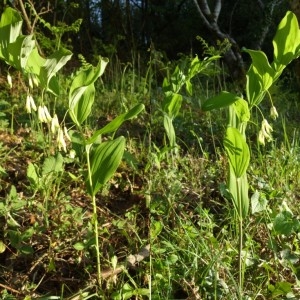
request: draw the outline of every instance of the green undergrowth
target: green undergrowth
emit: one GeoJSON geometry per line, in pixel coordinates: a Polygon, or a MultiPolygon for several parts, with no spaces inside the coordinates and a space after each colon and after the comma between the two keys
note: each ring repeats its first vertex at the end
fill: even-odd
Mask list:
{"type": "MultiPolygon", "coordinates": [[[[165,62],[161,53],[153,50],[149,55],[149,61],[142,66],[135,61],[124,64],[116,60],[104,71],[108,60],[101,58],[96,68],[79,57],[81,67],[77,70],[53,75],[62,90],[60,94],[55,94],[57,86],[44,79],[42,71],[34,74],[43,86],[28,87],[28,80],[20,70],[9,70],[13,83],[10,87],[5,76],[0,77],[1,91],[0,111],[0,283],[1,299],[111,299],[115,300],[138,299],[172,300],[187,299],[300,299],[300,218],[300,160],[298,114],[298,92],[290,82],[290,70],[275,82],[270,67],[262,81],[269,89],[269,102],[253,105],[251,115],[243,95],[235,96],[235,84],[226,82],[228,74],[220,68],[218,55],[203,59],[182,56],[177,62],[165,62]],[[238,117],[248,123],[247,134],[242,140],[247,157],[242,167],[238,166],[241,148],[235,147],[235,161],[230,148],[223,140],[225,131],[233,126],[227,122],[232,116],[223,101],[227,104],[238,102],[236,109],[238,117]],[[54,117],[48,122],[41,119],[32,106],[30,112],[24,109],[28,95],[42,104],[41,98],[46,102],[52,115],[56,114],[64,131],[63,142],[51,127],[54,117]],[[242,218],[232,192],[228,187],[229,170],[239,173],[236,177],[237,187],[243,175],[248,182],[246,202],[249,206],[242,218]],[[262,119],[275,106],[279,114],[272,120],[261,144],[257,136],[262,119]],[[91,80],[86,86],[86,77],[91,80]]],[[[4,51],[3,57],[18,68],[19,55],[5,57],[4,51]]],[[[240,141],[237,131],[228,140],[240,141]]],[[[23,70],[30,74],[24,62],[23,70]]],[[[258,60],[265,56],[259,51],[258,60]]],[[[253,84],[253,90],[262,88],[253,84]]],[[[24,36],[17,36],[23,42],[24,36]]]]}

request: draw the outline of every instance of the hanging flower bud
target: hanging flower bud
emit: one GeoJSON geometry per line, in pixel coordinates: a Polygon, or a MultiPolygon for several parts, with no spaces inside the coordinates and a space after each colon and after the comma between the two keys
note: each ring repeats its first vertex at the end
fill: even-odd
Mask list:
{"type": "Polygon", "coordinates": [[[262,122],[262,127],[261,129],[265,137],[268,141],[271,141],[272,139],[271,132],[273,131],[272,127],[271,127],[266,119],[265,118],[262,122]]]}
{"type": "Polygon", "coordinates": [[[56,114],[54,114],[54,116],[51,121],[51,131],[54,135],[59,127],[60,127],[59,124],[58,118],[56,114]]]}
{"type": "Polygon", "coordinates": [[[31,74],[31,78],[34,86],[38,87],[39,83],[36,75],[35,74],[31,74]]]}
{"type": "Polygon", "coordinates": [[[45,123],[47,122],[46,115],[45,117],[45,112],[42,106],[39,106],[38,109],[38,118],[40,122],[45,123]]]}
{"type": "Polygon", "coordinates": [[[26,100],[26,109],[27,113],[31,113],[33,109],[35,112],[37,109],[37,108],[34,101],[33,97],[29,94],[28,93],[26,100]]]}
{"type": "Polygon", "coordinates": [[[57,139],[58,148],[61,152],[62,149],[64,152],[67,152],[66,145],[66,143],[64,139],[64,134],[62,129],[60,128],[58,128],[57,139]]]}
{"type": "Polygon", "coordinates": [[[265,138],[263,133],[262,130],[260,130],[258,136],[258,141],[260,144],[265,145],[265,138]]]}
{"type": "Polygon", "coordinates": [[[272,106],[270,110],[270,115],[272,119],[276,120],[277,116],[278,118],[278,113],[275,106],[272,106]]]}
{"type": "Polygon", "coordinates": [[[32,90],[33,88],[33,83],[31,74],[28,74],[28,80],[29,86],[32,90]]]}
{"type": "Polygon", "coordinates": [[[12,78],[10,74],[8,73],[7,77],[7,81],[10,89],[12,88],[12,78]]]}
{"type": "Polygon", "coordinates": [[[271,140],[272,142],[272,136],[271,134],[273,130],[271,126],[265,118],[262,122],[261,130],[259,131],[258,138],[258,142],[263,145],[265,145],[265,139],[270,142],[271,140]]]}

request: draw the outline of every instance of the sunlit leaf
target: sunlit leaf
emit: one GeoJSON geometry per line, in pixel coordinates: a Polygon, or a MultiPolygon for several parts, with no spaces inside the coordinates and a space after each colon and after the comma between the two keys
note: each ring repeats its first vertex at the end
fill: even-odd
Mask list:
{"type": "Polygon", "coordinates": [[[91,167],[91,171],[92,187],[89,182],[87,182],[88,190],[91,195],[95,195],[99,190],[113,175],[117,169],[121,161],[124,152],[125,146],[125,138],[121,136],[114,140],[101,143],[94,151],[90,159],[91,167]]]}
{"type": "Polygon", "coordinates": [[[257,70],[257,74],[259,74],[258,78],[261,82],[262,86],[262,89],[265,90],[269,89],[272,84],[274,80],[275,72],[274,70],[269,63],[266,55],[264,52],[256,50],[244,49],[244,51],[251,55],[252,61],[252,67],[256,69],[257,70]]]}
{"type": "Polygon", "coordinates": [[[233,107],[238,118],[239,118],[240,122],[248,122],[250,119],[250,112],[247,101],[245,101],[245,100],[241,98],[239,99],[233,103],[233,107]]]}
{"type": "Polygon", "coordinates": [[[281,21],[277,29],[277,31],[273,40],[274,54],[274,64],[275,70],[279,71],[278,69],[281,65],[285,66],[291,62],[295,57],[298,48],[300,43],[300,35],[298,21],[296,15],[289,10],[281,21]]]}
{"type": "Polygon", "coordinates": [[[46,175],[53,172],[59,172],[63,171],[63,158],[61,154],[61,153],[57,152],[56,156],[51,156],[46,158],[43,164],[42,169],[42,175],[46,175]]]}
{"type": "MultiPolygon", "coordinates": [[[[58,71],[70,60],[72,56],[72,52],[66,49],[62,48],[61,48],[47,58],[44,62],[43,66],[41,66],[39,77],[40,83],[41,81],[42,86],[48,89],[51,80],[55,80],[54,76],[55,76],[58,71]]],[[[50,91],[55,93],[56,94],[60,93],[59,92],[58,87],[58,83],[52,83],[52,88],[50,91]]]]}
{"type": "Polygon", "coordinates": [[[3,253],[6,249],[5,243],[1,240],[0,241],[0,253],[3,253]]]}
{"type": "Polygon", "coordinates": [[[78,242],[73,245],[73,246],[75,250],[80,251],[84,250],[85,248],[85,247],[84,243],[80,242],[78,242]]]}
{"type": "Polygon", "coordinates": [[[7,62],[9,59],[8,48],[8,44],[13,43],[21,33],[22,22],[22,18],[19,12],[9,7],[7,7],[4,11],[1,16],[0,25],[0,58],[5,59],[7,62]]]}
{"type": "Polygon", "coordinates": [[[241,177],[246,171],[248,167],[250,159],[250,155],[249,148],[243,136],[237,129],[232,127],[227,127],[226,134],[224,139],[224,143],[225,149],[227,154],[231,165],[234,171],[236,177],[241,177]]]}
{"type": "Polygon", "coordinates": [[[29,180],[32,186],[33,185],[35,188],[38,184],[39,180],[39,178],[37,174],[35,165],[31,163],[30,162],[27,168],[27,177],[29,180]]]}
{"type": "Polygon", "coordinates": [[[257,213],[263,211],[265,211],[267,206],[268,202],[264,195],[256,190],[252,196],[251,199],[251,208],[252,214],[257,213]]]}
{"type": "Polygon", "coordinates": [[[214,109],[218,109],[222,108],[227,107],[233,103],[241,98],[231,93],[224,91],[221,92],[221,93],[216,96],[209,99],[205,101],[202,105],[202,110],[207,111],[213,110],[214,109]]]}
{"type": "Polygon", "coordinates": [[[8,62],[17,69],[25,69],[27,62],[28,59],[31,52],[35,46],[35,41],[32,34],[27,36],[18,36],[18,37],[15,42],[8,44],[7,50],[8,49],[9,58],[8,62]]]}
{"type": "Polygon", "coordinates": [[[90,66],[89,68],[81,70],[76,76],[73,80],[70,88],[69,95],[69,112],[72,119],[75,124],[80,127],[89,115],[94,101],[94,93],[95,95],[94,83],[103,73],[106,66],[109,60],[100,57],[98,65],[96,67],[90,66]]]}
{"type": "Polygon", "coordinates": [[[163,122],[166,133],[169,140],[169,142],[171,147],[175,147],[176,145],[176,136],[175,131],[172,120],[166,113],[164,116],[163,122]]]}
{"type": "Polygon", "coordinates": [[[175,118],[178,114],[181,107],[182,101],[182,95],[178,94],[171,91],[169,91],[165,93],[165,96],[163,101],[162,106],[164,112],[167,113],[170,118],[175,118]]]}

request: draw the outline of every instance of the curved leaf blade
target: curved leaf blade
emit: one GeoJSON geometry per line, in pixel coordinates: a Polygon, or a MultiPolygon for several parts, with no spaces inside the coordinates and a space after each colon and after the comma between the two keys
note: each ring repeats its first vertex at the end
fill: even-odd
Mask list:
{"type": "Polygon", "coordinates": [[[93,197],[97,193],[102,186],[111,178],[117,169],[122,159],[125,147],[125,139],[122,135],[114,140],[101,143],[95,150],[91,156],[90,160],[91,166],[91,171],[92,187],[88,181],[87,183],[88,191],[93,197]]]}
{"type": "Polygon", "coordinates": [[[230,105],[241,98],[231,93],[224,91],[223,90],[220,94],[205,101],[202,106],[202,110],[205,111],[209,111],[214,109],[218,109],[226,107],[230,105]]]}
{"type": "Polygon", "coordinates": [[[72,119],[75,124],[79,127],[86,119],[90,113],[92,106],[94,102],[94,83],[103,73],[108,62],[108,59],[102,58],[100,57],[98,65],[95,67],[91,66],[87,69],[81,70],[76,76],[73,80],[69,93],[69,112],[72,119]]]}
{"type": "Polygon", "coordinates": [[[245,173],[248,167],[250,159],[250,153],[249,148],[243,136],[237,129],[232,127],[227,127],[226,134],[224,140],[224,146],[229,159],[230,164],[232,167],[235,175],[238,179],[245,173]]]}

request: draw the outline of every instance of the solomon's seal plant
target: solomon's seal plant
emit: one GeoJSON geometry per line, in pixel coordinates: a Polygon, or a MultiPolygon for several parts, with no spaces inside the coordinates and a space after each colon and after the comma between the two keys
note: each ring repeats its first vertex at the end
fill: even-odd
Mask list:
{"type": "MultiPolygon", "coordinates": [[[[203,105],[202,109],[208,111],[225,107],[229,107],[227,127],[224,140],[224,147],[229,161],[227,186],[230,197],[233,203],[237,218],[238,225],[239,245],[239,283],[238,298],[242,300],[243,296],[244,268],[245,264],[242,256],[244,244],[243,241],[243,223],[248,214],[249,208],[249,202],[247,174],[247,170],[250,159],[250,155],[249,148],[246,141],[246,132],[247,124],[250,119],[252,109],[258,106],[265,97],[269,89],[280,76],[287,65],[293,60],[299,57],[300,53],[300,34],[298,22],[296,17],[292,12],[288,11],[280,23],[273,40],[274,54],[273,62],[269,63],[267,56],[264,52],[256,50],[245,49],[243,50],[251,56],[252,62],[247,73],[246,92],[246,100],[235,95],[224,91],[219,95],[207,100],[203,105]]],[[[271,142],[273,129],[266,119],[263,117],[261,128],[258,134],[258,142],[264,145],[266,140],[271,142]]],[[[270,114],[273,119],[277,119],[278,115],[276,108],[272,104],[270,114]]]]}

